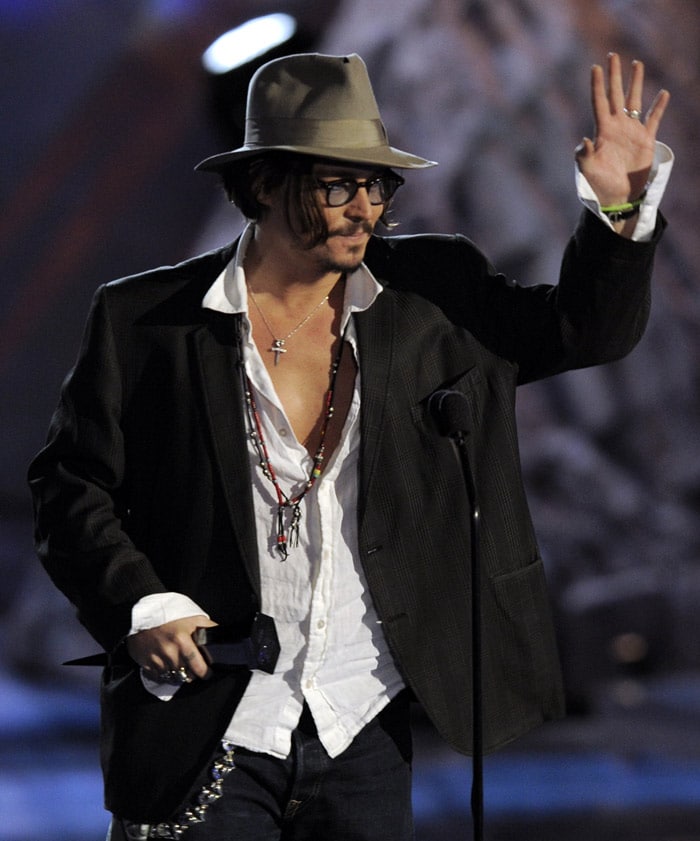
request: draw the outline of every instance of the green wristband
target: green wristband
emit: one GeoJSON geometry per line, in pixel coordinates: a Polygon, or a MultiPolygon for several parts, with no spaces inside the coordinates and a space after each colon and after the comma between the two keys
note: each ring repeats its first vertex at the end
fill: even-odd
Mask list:
{"type": "Polygon", "coordinates": [[[601,212],[605,214],[615,214],[626,213],[637,210],[643,202],[646,196],[646,188],[637,200],[617,205],[603,206],[600,207],[601,212]]]}

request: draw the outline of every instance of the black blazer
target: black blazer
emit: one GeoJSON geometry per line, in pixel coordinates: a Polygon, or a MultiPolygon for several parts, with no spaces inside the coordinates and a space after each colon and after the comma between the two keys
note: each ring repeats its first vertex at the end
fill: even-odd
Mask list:
{"type": "MultiPolygon", "coordinates": [[[[451,442],[438,434],[426,405],[432,392],[444,388],[461,390],[469,400],[472,424],[467,440],[481,508],[485,750],[492,750],[563,711],[561,681],[542,565],[521,481],[514,408],[516,384],[624,356],[641,337],[649,310],[649,283],[655,243],[635,243],[619,238],[586,211],[564,255],[559,286],[521,287],[496,273],[468,239],[444,236],[372,238],[366,263],[385,288],[370,309],[355,316],[361,369],[361,450],[359,474],[359,550],[369,587],[393,654],[405,680],[443,737],[460,752],[471,748],[470,536],[463,476],[451,442]]],[[[143,595],[172,590],[188,594],[218,622],[248,624],[258,606],[260,586],[235,336],[237,317],[202,309],[203,295],[234,253],[235,244],[180,264],[111,283],[97,290],[77,364],[66,381],[46,446],[32,463],[29,475],[35,502],[38,552],[51,577],[76,606],[80,620],[107,651],[116,651],[129,628],[131,607],[143,595]]],[[[218,671],[211,680],[183,686],[171,703],[159,702],[142,689],[134,663],[116,656],[104,676],[102,696],[102,757],[108,810],[142,823],[167,819],[178,809],[216,748],[249,678],[246,669],[218,671]]]]}

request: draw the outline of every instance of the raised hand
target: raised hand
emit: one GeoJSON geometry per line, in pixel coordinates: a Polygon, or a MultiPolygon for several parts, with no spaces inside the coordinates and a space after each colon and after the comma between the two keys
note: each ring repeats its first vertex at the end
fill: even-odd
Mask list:
{"type": "Polygon", "coordinates": [[[644,76],[644,64],[640,61],[632,62],[629,86],[626,93],[623,86],[621,62],[619,55],[612,53],[608,55],[608,83],[606,88],[604,69],[599,65],[594,65],[591,72],[591,87],[595,132],[594,140],[585,137],[576,151],[578,166],[596,194],[602,206],[618,205],[638,199],[645,189],[653,159],[657,132],[670,97],[668,91],[661,89],[644,117],[642,100],[644,76]]]}

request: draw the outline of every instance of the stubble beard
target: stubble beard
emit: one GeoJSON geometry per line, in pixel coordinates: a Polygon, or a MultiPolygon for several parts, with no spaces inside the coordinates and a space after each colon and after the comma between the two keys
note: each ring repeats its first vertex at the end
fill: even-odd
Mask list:
{"type": "Polygon", "coordinates": [[[350,274],[356,271],[361,267],[364,257],[364,251],[362,256],[354,260],[348,259],[343,261],[330,259],[322,260],[319,267],[326,273],[341,274],[350,274]]]}

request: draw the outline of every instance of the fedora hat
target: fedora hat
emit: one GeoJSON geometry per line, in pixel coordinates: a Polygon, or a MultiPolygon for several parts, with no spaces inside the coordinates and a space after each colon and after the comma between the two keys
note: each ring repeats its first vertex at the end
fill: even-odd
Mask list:
{"type": "Polygon", "coordinates": [[[244,158],[270,151],[284,151],[341,161],[383,167],[418,169],[433,166],[434,162],[391,147],[375,99],[365,64],[359,55],[334,56],[312,53],[292,55],[270,61],[257,70],[249,83],[246,114],[244,144],[236,149],[208,157],[196,166],[196,170],[219,171],[244,158]]]}

